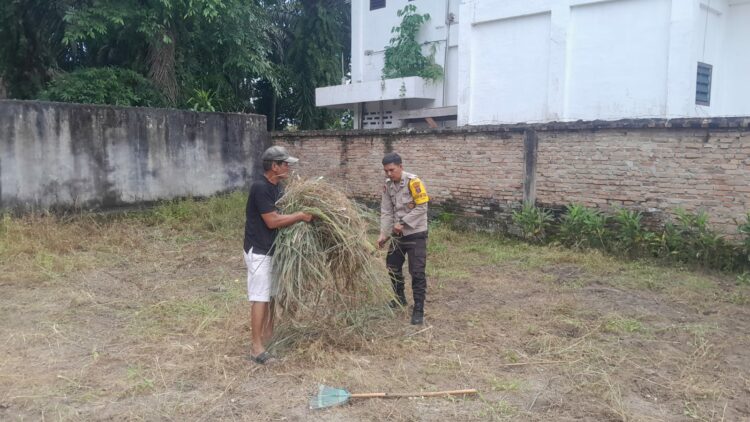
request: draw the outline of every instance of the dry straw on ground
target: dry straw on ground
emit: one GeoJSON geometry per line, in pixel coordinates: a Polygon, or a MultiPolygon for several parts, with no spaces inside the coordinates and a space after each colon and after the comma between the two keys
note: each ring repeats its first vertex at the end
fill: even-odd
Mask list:
{"type": "MultiPolygon", "coordinates": [[[[737,274],[692,271],[647,261],[625,261],[594,251],[582,253],[553,246],[534,246],[493,235],[453,230],[441,223],[430,227],[428,274],[429,329],[410,326],[407,312],[366,325],[379,331],[372,341],[342,345],[311,341],[280,354],[277,365],[261,366],[247,361],[250,334],[244,264],[240,253],[246,192],[204,200],[171,201],[148,211],[105,215],[0,217],[0,420],[163,420],[302,421],[306,420],[423,421],[561,421],[746,421],[750,416],[750,286],[737,280],[737,274]],[[456,388],[477,388],[482,396],[465,400],[432,399],[363,401],[314,413],[306,405],[320,382],[358,392],[389,391],[432,391],[456,388]]],[[[345,330],[329,330],[338,340],[345,330]]]]}
{"type": "Polygon", "coordinates": [[[311,224],[296,224],[279,231],[276,241],[273,262],[277,289],[276,312],[286,326],[287,337],[279,340],[289,340],[301,336],[323,337],[335,343],[352,341],[347,334],[366,334],[372,320],[389,314],[386,304],[393,297],[382,255],[378,253],[368,237],[368,230],[373,227],[372,218],[367,212],[338,189],[321,178],[313,179],[295,179],[286,188],[285,193],[278,205],[283,214],[301,211],[312,214],[315,218],[311,224]]]}

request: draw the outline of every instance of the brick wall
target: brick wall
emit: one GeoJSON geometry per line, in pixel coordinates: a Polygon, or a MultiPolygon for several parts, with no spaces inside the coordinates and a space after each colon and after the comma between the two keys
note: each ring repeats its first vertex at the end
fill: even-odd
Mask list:
{"type": "Polygon", "coordinates": [[[642,211],[654,221],[663,221],[679,207],[692,211],[706,210],[710,215],[712,226],[729,234],[736,233],[735,219],[741,219],[750,208],[750,118],[731,119],[627,120],[612,122],[582,122],[539,125],[515,125],[417,131],[357,131],[273,133],[274,143],[286,146],[303,160],[296,170],[307,176],[325,175],[335,181],[357,198],[371,202],[379,200],[384,178],[380,161],[384,152],[397,151],[404,158],[406,170],[417,174],[424,180],[434,205],[472,216],[483,217],[485,224],[507,225],[512,210],[518,208],[525,197],[547,207],[560,208],[574,202],[610,211],[621,206],[642,211]]]}

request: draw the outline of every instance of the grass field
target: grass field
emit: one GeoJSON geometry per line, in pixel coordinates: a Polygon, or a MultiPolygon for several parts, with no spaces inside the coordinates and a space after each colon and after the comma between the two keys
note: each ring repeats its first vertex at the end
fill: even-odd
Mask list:
{"type": "Polygon", "coordinates": [[[430,229],[426,326],[409,326],[407,309],[377,323],[365,338],[332,344],[311,338],[295,347],[277,347],[280,360],[267,368],[249,362],[249,307],[245,299],[245,270],[241,252],[245,196],[240,193],[201,201],[175,201],[146,211],[99,215],[2,217],[0,228],[0,420],[327,420],[441,421],[446,420],[731,421],[750,420],[750,287],[735,275],[695,271],[643,261],[627,261],[595,252],[576,252],[552,246],[532,246],[498,236],[458,231],[437,224],[430,229]],[[306,405],[321,383],[359,392],[404,392],[475,388],[481,393],[473,398],[373,399],[322,411],[310,411],[306,405]]]}

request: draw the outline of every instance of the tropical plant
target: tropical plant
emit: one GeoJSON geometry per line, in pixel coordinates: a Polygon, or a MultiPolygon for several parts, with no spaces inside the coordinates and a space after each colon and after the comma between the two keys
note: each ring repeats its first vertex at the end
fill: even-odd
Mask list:
{"type": "Polygon", "coordinates": [[[607,218],[604,214],[597,210],[588,208],[579,204],[571,204],[566,207],[566,212],[561,219],[559,236],[562,243],[575,248],[603,247],[606,235],[606,227],[607,218]]]}
{"type": "Polygon", "coordinates": [[[277,90],[264,80],[257,83],[255,112],[267,114],[268,130],[285,129],[292,126],[305,129],[320,129],[337,127],[345,112],[315,107],[315,87],[338,84],[348,75],[350,58],[350,7],[341,0],[264,0],[263,4],[270,21],[270,39],[272,47],[270,55],[281,89],[277,90]]]}
{"type": "Polygon", "coordinates": [[[527,240],[533,242],[541,242],[546,238],[548,230],[553,220],[551,211],[539,208],[530,203],[526,203],[520,211],[514,211],[512,217],[514,223],[519,226],[522,236],[527,240]]]}
{"type": "Polygon", "coordinates": [[[748,212],[745,221],[740,223],[738,228],[740,233],[743,237],[743,251],[745,256],[747,260],[745,264],[747,265],[750,264],[750,212],[748,212]]]}
{"type": "Polygon", "coordinates": [[[292,97],[296,116],[299,121],[299,129],[324,128],[334,123],[342,113],[317,107],[315,103],[315,89],[322,86],[339,84],[345,76],[343,65],[349,49],[342,43],[348,38],[343,32],[349,33],[349,8],[342,5],[340,0],[310,0],[299,2],[299,13],[292,24],[293,42],[288,49],[288,68],[292,76],[294,96],[292,97]]]}
{"type": "Polygon", "coordinates": [[[106,68],[85,68],[76,72],[58,74],[38,97],[45,100],[64,102],[99,104],[108,104],[122,106],[143,106],[158,107],[164,105],[166,101],[158,90],[153,86],[151,82],[138,73],[125,69],[110,67],[106,68]]]}
{"type": "Polygon", "coordinates": [[[194,94],[187,102],[191,107],[192,111],[207,112],[214,112],[217,110],[214,106],[215,96],[213,91],[200,89],[195,89],[194,94]]]}
{"type": "Polygon", "coordinates": [[[640,254],[647,250],[647,246],[653,239],[654,234],[643,228],[642,223],[642,214],[636,211],[621,209],[614,215],[614,247],[620,252],[632,255],[640,254]]]}
{"type": "Polygon", "coordinates": [[[391,33],[395,35],[390,40],[390,45],[385,48],[385,64],[382,72],[385,79],[413,76],[419,76],[432,82],[443,78],[443,68],[434,62],[435,44],[431,44],[431,54],[425,56],[422,52],[422,45],[416,40],[421,26],[431,19],[429,14],[417,14],[415,5],[409,4],[397,12],[397,16],[402,18],[400,25],[391,29],[391,33]]]}
{"type": "Polygon", "coordinates": [[[722,269],[728,269],[735,268],[738,263],[736,262],[737,252],[736,248],[727,242],[724,237],[710,228],[708,214],[703,211],[696,213],[692,213],[677,208],[675,222],[668,222],[665,226],[661,237],[660,253],[670,258],[681,262],[694,263],[713,268],[722,269]]]}

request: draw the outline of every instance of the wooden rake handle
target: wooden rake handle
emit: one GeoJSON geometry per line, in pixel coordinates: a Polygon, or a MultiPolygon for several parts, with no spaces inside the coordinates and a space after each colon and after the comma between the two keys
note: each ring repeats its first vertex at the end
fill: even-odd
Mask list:
{"type": "Polygon", "coordinates": [[[417,397],[425,397],[450,396],[476,394],[479,392],[475,389],[466,389],[462,390],[456,390],[432,392],[408,393],[366,393],[350,394],[350,398],[394,398],[417,397]]]}

